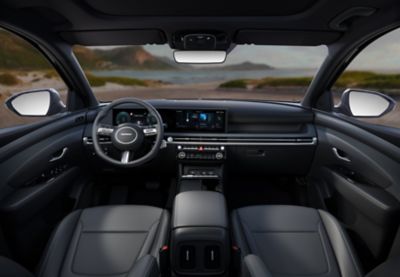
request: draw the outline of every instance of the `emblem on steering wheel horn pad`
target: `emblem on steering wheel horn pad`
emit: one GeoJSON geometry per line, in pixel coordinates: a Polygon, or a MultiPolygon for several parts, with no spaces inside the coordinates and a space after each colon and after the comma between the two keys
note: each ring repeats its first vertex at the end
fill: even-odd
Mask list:
{"type": "Polygon", "coordinates": [[[112,142],[115,147],[121,150],[135,150],[139,148],[143,142],[144,136],[142,129],[138,126],[134,124],[128,123],[119,126],[115,129],[112,135],[112,142]]]}

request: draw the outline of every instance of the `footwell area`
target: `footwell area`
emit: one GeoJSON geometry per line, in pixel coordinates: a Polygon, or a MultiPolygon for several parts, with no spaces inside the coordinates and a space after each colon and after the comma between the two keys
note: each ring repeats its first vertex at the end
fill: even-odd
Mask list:
{"type": "MultiPolygon", "coordinates": [[[[95,178],[88,191],[84,207],[104,205],[146,205],[164,208],[171,209],[173,200],[177,192],[177,185],[176,180],[170,177],[154,177],[148,180],[141,178],[134,178],[130,175],[116,177],[115,175],[103,175],[95,178]]],[[[224,192],[229,210],[247,206],[258,205],[298,205],[307,206],[308,202],[306,196],[306,188],[299,183],[294,177],[282,177],[254,178],[242,177],[244,178],[225,179],[224,192]]]]}
{"type": "Polygon", "coordinates": [[[227,185],[225,187],[227,203],[230,210],[236,209],[242,207],[256,205],[307,205],[305,190],[296,180],[294,177],[273,177],[262,179],[258,178],[244,177],[242,178],[237,178],[229,180],[227,185]]]}
{"type": "Polygon", "coordinates": [[[154,178],[151,180],[146,180],[139,178],[132,178],[132,176],[122,176],[118,177],[112,176],[102,176],[93,180],[86,202],[86,206],[115,205],[145,205],[163,208],[168,208],[170,195],[173,191],[175,187],[172,178],[154,178]]]}

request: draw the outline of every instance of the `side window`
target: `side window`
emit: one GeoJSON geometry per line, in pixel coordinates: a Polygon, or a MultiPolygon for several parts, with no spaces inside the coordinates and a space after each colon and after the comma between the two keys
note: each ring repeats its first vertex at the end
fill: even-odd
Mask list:
{"type": "MultiPolygon", "coordinates": [[[[398,102],[400,101],[400,30],[398,29],[381,37],[364,49],[352,62],[346,70],[335,83],[332,89],[332,94],[336,108],[337,107],[343,106],[343,93],[347,90],[353,90],[357,92],[363,92],[368,91],[381,93],[383,97],[387,96],[393,100],[390,111],[381,114],[383,115],[354,117],[364,122],[392,127],[400,128],[400,107],[398,102]]],[[[353,99],[358,99],[360,108],[367,112],[371,112],[381,104],[385,106],[386,102],[380,99],[371,97],[370,103],[364,99],[362,94],[358,97],[355,93],[353,99]]]]}
{"type": "MultiPolygon", "coordinates": [[[[67,103],[67,88],[65,84],[49,62],[40,52],[27,42],[18,36],[5,30],[0,28],[0,128],[10,127],[23,124],[27,124],[48,119],[47,112],[39,116],[33,116],[32,112],[22,116],[17,113],[10,110],[6,104],[6,100],[16,95],[21,92],[37,90],[47,90],[52,92],[52,99],[59,94],[63,103],[67,103]]],[[[44,104],[39,101],[49,101],[50,97],[46,97],[46,93],[33,93],[35,94],[26,95],[25,99],[20,98],[15,103],[27,105],[31,112],[34,103],[44,104]]]]}

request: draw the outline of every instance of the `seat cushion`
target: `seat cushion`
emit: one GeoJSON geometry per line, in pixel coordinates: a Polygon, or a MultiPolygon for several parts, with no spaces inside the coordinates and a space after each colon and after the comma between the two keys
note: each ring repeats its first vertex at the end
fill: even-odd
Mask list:
{"type": "Polygon", "coordinates": [[[294,206],[254,206],[235,210],[232,215],[234,238],[235,242],[241,249],[244,256],[251,254],[256,255],[264,262],[267,269],[274,276],[358,276],[362,276],[358,262],[352,250],[349,240],[336,219],[326,212],[310,208],[294,206]]]}
{"type": "Polygon", "coordinates": [[[84,276],[126,276],[132,269],[136,261],[147,255],[158,257],[159,248],[166,242],[168,232],[169,216],[167,211],[158,208],[145,206],[106,206],[91,208],[74,212],[62,221],[52,237],[40,268],[39,277],[59,276],[63,277],[84,276]]]}

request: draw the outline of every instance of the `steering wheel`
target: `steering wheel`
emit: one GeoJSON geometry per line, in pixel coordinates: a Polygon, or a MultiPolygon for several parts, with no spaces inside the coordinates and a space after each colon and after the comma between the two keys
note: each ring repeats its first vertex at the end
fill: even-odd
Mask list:
{"type": "Polygon", "coordinates": [[[92,129],[92,136],[95,153],[104,160],[114,165],[122,167],[133,167],[141,165],[151,160],[157,155],[163,140],[163,122],[161,117],[157,110],[150,104],[144,101],[134,98],[123,98],[114,101],[109,104],[98,113],[94,121],[92,129]],[[122,104],[135,104],[145,108],[148,112],[151,115],[158,121],[150,126],[142,126],[132,123],[124,123],[117,126],[104,124],[101,123],[102,119],[115,107],[122,104]],[[99,139],[99,135],[111,137],[112,146],[116,149],[118,149],[121,154],[120,160],[118,160],[109,156],[105,153],[100,145],[99,139]],[[144,155],[135,159],[135,152],[143,149],[145,137],[155,137],[154,142],[150,150],[144,155]]]}

